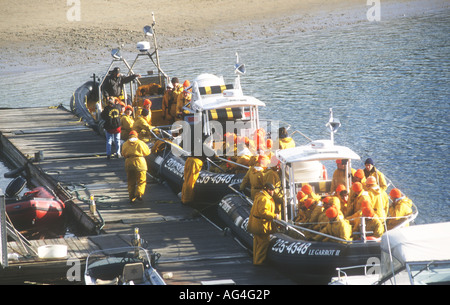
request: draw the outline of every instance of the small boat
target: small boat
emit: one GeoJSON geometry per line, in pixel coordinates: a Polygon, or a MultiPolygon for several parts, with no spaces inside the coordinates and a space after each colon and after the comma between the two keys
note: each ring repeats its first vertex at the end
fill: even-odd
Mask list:
{"type": "Polygon", "coordinates": [[[168,130],[158,126],[159,133],[155,132],[148,146],[152,147],[159,141],[157,152],[153,152],[147,159],[152,175],[169,183],[176,193],[180,192],[184,181],[184,166],[187,156],[198,156],[204,160],[204,164],[194,187],[195,201],[202,201],[216,204],[224,195],[232,193],[228,186],[232,184],[241,183],[248,167],[232,161],[228,158],[226,150],[218,153],[218,149],[213,149],[213,139],[221,139],[217,142],[222,143],[224,132],[230,126],[236,126],[232,130],[237,134],[253,134],[255,130],[261,127],[258,112],[259,107],[266,106],[263,102],[251,96],[244,95],[240,87],[239,74],[234,84],[225,84],[223,78],[210,74],[200,74],[192,83],[192,100],[190,104],[184,107],[183,121],[175,122],[168,130]],[[240,167],[241,171],[235,172],[227,170],[227,163],[240,167]],[[202,143],[196,141],[197,139],[207,139],[202,143]],[[197,154],[195,145],[200,148],[197,154]]]}
{"type": "Polygon", "coordinates": [[[143,27],[145,38],[153,37],[155,47],[155,51],[150,54],[150,42],[146,40],[137,43],[137,48],[138,52],[131,66],[121,54],[120,48],[115,48],[111,50],[112,60],[105,73],[99,75],[93,74],[92,79],[88,80],[74,91],[70,101],[70,110],[90,127],[100,134],[104,134],[103,126],[104,122],[100,116],[106,101],[103,97],[102,86],[105,80],[115,67],[121,68],[121,71],[127,71],[128,75],[134,74],[134,70],[139,63],[139,58],[149,59],[152,63],[151,65],[156,67],[157,73],[153,75],[153,71],[145,67],[147,73],[142,73],[140,78],[136,79],[123,87],[121,99],[122,98],[126,104],[131,105],[140,113],[144,100],[149,98],[152,102],[151,108],[152,114],[152,123],[155,125],[164,125],[166,121],[162,117],[162,100],[165,88],[168,81],[168,77],[160,68],[158,50],[154,28],[155,20],[153,15],[153,23],[149,26],[143,27]]]}
{"type": "Polygon", "coordinates": [[[381,239],[381,259],[377,261],[373,260],[370,264],[345,268],[337,268],[338,276],[331,279],[330,285],[450,285],[450,234],[450,222],[418,225],[392,230],[383,235],[381,239]],[[354,269],[364,269],[364,275],[356,275],[348,276],[347,273],[354,269]]]}
{"type": "Polygon", "coordinates": [[[94,251],[87,256],[84,278],[86,285],[166,285],[165,281],[151,264],[151,260],[149,256],[148,251],[140,247],[131,246],[126,247],[94,251]]]}
{"type": "MultiPolygon", "coordinates": [[[[315,193],[323,198],[332,193],[330,189],[331,182],[324,173],[324,163],[335,164],[335,160],[349,159],[347,170],[350,170],[351,160],[360,160],[359,155],[347,147],[334,144],[333,135],[340,124],[333,116],[330,109],[330,119],[327,125],[330,129],[331,135],[331,140],[325,140],[313,141],[309,144],[277,151],[276,155],[280,161],[281,179],[284,197],[284,201],[281,220],[274,220],[278,228],[277,232],[272,234],[268,254],[268,260],[279,269],[285,272],[291,277],[305,283],[328,283],[337,267],[364,265],[370,259],[374,257],[380,257],[380,244],[379,240],[366,237],[363,229],[359,239],[351,241],[341,239],[313,230],[295,222],[297,214],[297,193],[306,182],[313,187],[315,193]],[[317,234],[327,237],[330,241],[316,241],[305,237],[312,234],[317,234]]],[[[235,194],[226,196],[221,201],[218,206],[218,215],[243,244],[251,250],[252,246],[252,236],[247,230],[248,220],[253,201],[235,189],[235,194]]],[[[416,218],[418,213],[417,209],[413,203],[413,213],[406,218],[400,226],[405,226],[416,218]]],[[[390,183],[389,187],[393,187],[390,183]]]]}
{"type": "Polygon", "coordinates": [[[239,77],[245,73],[245,65],[241,64],[238,57],[234,69],[237,76],[234,82],[226,84],[223,78],[207,73],[199,75],[186,90],[192,90],[192,101],[184,107],[181,119],[172,125],[162,115],[162,100],[170,78],[160,68],[154,25],[155,21],[154,16],[152,25],[144,27],[145,37],[153,36],[154,51],[150,54],[150,42],[142,41],[137,43],[138,54],[131,66],[122,56],[118,48],[111,51],[113,59],[106,72],[99,77],[95,75],[76,90],[71,99],[71,111],[85,121],[87,125],[102,134],[103,120],[99,117],[105,102],[102,96],[102,85],[115,64],[122,64],[129,75],[134,74],[135,65],[140,57],[148,58],[156,68],[158,74],[146,73],[123,88],[123,98],[126,103],[133,106],[135,113],[139,113],[145,98],[151,99],[152,125],[156,127],[151,132],[150,139],[146,139],[151,149],[158,142],[159,151],[148,156],[149,173],[157,179],[167,182],[177,194],[181,191],[184,180],[184,164],[188,156],[202,156],[204,165],[194,188],[195,197],[194,201],[203,204],[217,203],[225,195],[230,193],[229,184],[241,182],[248,167],[229,160],[226,152],[219,153],[212,148],[219,134],[221,139],[227,131],[251,137],[257,129],[264,128],[268,136],[273,128],[269,120],[260,120],[258,108],[266,105],[253,96],[243,95],[239,77]],[[227,164],[233,164],[241,169],[237,174],[227,170],[227,164]],[[193,147],[200,147],[200,153],[193,147]]]}
{"type": "Polygon", "coordinates": [[[16,178],[9,184],[5,193],[7,195],[6,202],[6,211],[12,222],[16,228],[24,229],[33,226],[48,225],[62,218],[64,212],[65,204],[54,195],[47,187],[39,186],[26,193],[20,197],[18,196],[20,192],[24,187],[26,183],[25,179],[20,176],[16,178]]]}

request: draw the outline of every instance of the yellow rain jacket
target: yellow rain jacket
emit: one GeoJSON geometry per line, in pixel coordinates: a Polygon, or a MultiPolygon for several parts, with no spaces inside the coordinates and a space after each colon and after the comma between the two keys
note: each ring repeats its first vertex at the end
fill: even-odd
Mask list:
{"type": "Polygon", "coordinates": [[[240,190],[243,191],[248,183],[250,183],[251,189],[251,197],[253,201],[255,198],[256,193],[258,193],[263,188],[264,184],[264,168],[261,167],[257,165],[258,166],[253,166],[249,169],[244,177],[242,182],[240,186],[240,190]]]}
{"type": "Polygon", "coordinates": [[[279,141],[279,149],[284,149],[291,148],[295,147],[295,143],[293,139],[289,137],[285,137],[287,138],[280,138],[279,141]]]}
{"type": "Polygon", "coordinates": [[[187,93],[183,92],[182,93],[178,95],[176,102],[176,112],[177,116],[176,120],[182,120],[181,116],[180,118],[179,116],[184,112],[182,108],[186,105],[191,101],[192,95],[191,93],[185,94],[187,93]]]}
{"type": "Polygon", "coordinates": [[[174,121],[176,117],[176,113],[177,101],[178,97],[183,91],[183,87],[180,83],[172,90],[167,90],[164,95],[163,98],[162,105],[162,109],[165,116],[166,114],[166,119],[170,121],[174,121]]]}
{"type": "MultiPolygon", "coordinates": [[[[347,241],[351,241],[352,239],[352,228],[348,221],[341,216],[338,216],[335,221],[331,221],[327,224],[325,228],[321,230],[321,233],[327,234],[336,237],[343,239],[347,241]]],[[[315,240],[330,241],[342,243],[345,243],[341,241],[338,241],[334,239],[326,237],[324,238],[320,235],[316,235],[315,240]]]]}
{"type": "Polygon", "coordinates": [[[381,220],[375,215],[375,217],[373,218],[366,218],[365,221],[366,228],[365,228],[367,237],[368,236],[372,236],[378,238],[379,238],[383,235],[384,231],[384,226],[381,220]],[[371,232],[373,233],[368,233],[371,232]]]}
{"type": "Polygon", "coordinates": [[[266,260],[268,247],[270,242],[270,234],[274,232],[272,225],[272,221],[276,218],[274,199],[265,190],[261,190],[255,195],[255,199],[250,214],[247,230],[253,234],[253,264],[257,265],[261,264],[266,260]]]}
{"type": "Polygon", "coordinates": [[[127,173],[128,186],[128,190],[130,199],[137,197],[141,197],[145,194],[146,181],[147,163],[145,157],[150,154],[150,150],[147,144],[140,140],[134,136],[131,136],[122,146],[122,155],[125,159],[125,169],[127,173]]]}
{"type": "Polygon", "coordinates": [[[405,221],[404,217],[412,214],[412,202],[408,197],[404,196],[395,201],[391,207],[390,205],[389,212],[389,217],[393,217],[392,219],[388,219],[387,222],[387,226],[388,230],[389,230],[395,227],[405,221]]]}
{"type": "Polygon", "coordinates": [[[194,187],[203,165],[203,161],[201,159],[193,157],[188,157],[185,163],[184,172],[184,180],[182,188],[182,196],[181,201],[184,203],[188,203],[194,201],[194,187]]]}
{"type": "Polygon", "coordinates": [[[124,115],[121,118],[121,139],[125,141],[128,140],[129,134],[132,130],[134,122],[134,120],[132,116],[124,115]]]}
{"type": "Polygon", "coordinates": [[[360,193],[354,193],[352,189],[350,194],[349,196],[349,200],[346,218],[350,220],[355,217],[358,217],[361,211],[361,204],[364,200],[368,200],[372,205],[371,200],[371,199],[367,191],[362,190],[360,193]]]}
{"type": "Polygon", "coordinates": [[[273,197],[274,200],[276,205],[276,209],[277,213],[281,213],[281,207],[283,203],[283,192],[281,188],[281,180],[277,171],[272,168],[267,168],[264,172],[264,180],[263,185],[267,184],[268,183],[272,184],[275,188],[274,194],[273,197]]]}
{"type": "MultiPolygon", "coordinates": [[[[342,184],[347,187],[346,183],[345,174],[345,170],[337,169],[336,169],[333,174],[332,181],[330,189],[330,192],[331,194],[335,192],[338,185],[342,184]]],[[[351,174],[353,175],[356,171],[355,169],[351,168],[351,174]]],[[[352,182],[350,176],[349,181],[349,186],[351,186],[352,182]]]]}
{"type": "Polygon", "coordinates": [[[374,176],[376,179],[377,183],[383,191],[386,191],[387,189],[387,184],[384,175],[378,170],[377,170],[374,166],[370,172],[367,171],[367,169],[364,169],[364,173],[367,179],[370,176],[374,176]]]}
{"type": "Polygon", "coordinates": [[[144,140],[142,141],[148,142],[151,137],[151,135],[150,130],[154,127],[150,125],[149,124],[145,117],[139,116],[136,120],[133,125],[133,130],[135,130],[138,134],[139,139],[144,140]]]}
{"type": "Polygon", "coordinates": [[[374,185],[373,187],[367,188],[367,191],[371,199],[372,206],[376,215],[383,223],[386,221],[386,217],[388,212],[389,204],[389,197],[387,193],[381,189],[378,185],[374,185]]]}

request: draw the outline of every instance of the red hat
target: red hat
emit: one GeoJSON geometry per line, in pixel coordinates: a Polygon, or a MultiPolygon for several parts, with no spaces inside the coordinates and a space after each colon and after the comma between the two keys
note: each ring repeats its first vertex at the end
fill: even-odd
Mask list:
{"type": "Polygon", "coordinates": [[[301,191],[300,190],[297,194],[297,196],[296,196],[298,201],[299,201],[307,195],[303,192],[301,191]]]}
{"type": "Polygon", "coordinates": [[[336,194],[340,194],[341,191],[346,190],[346,189],[345,185],[341,184],[337,186],[336,190],[336,194]]]}
{"type": "Polygon", "coordinates": [[[129,110],[133,111],[133,107],[131,105],[127,105],[125,108],[125,111],[129,109],[129,110]]]}
{"type": "Polygon", "coordinates": [[[311,198],[309,198],[305,200],[304,204],[306,208],[309,208],[314,202],[315,201],[311,198]]]}
{"type": "Polygon", "coordinates": [[[183,84],[183,88],[184,87],[186,88],[190,86],[190,81],[189,80],[185,80],[183,84]]]}
{"type": "Polygon", "coordinates": [[[363,187],[361,183],[359,182],[355,182],[354,184],[353,182],[352,189],[353,191],[357,193],[361,192],[363,189],[363,187]]]}
{"type": "Polygon", "coordinates": [[[328,208],[325,213],[326,215],[329,219],[333,219],[337,217],[338,215],[338,211],[336,207],[335,206],[331,206],[333,207],[328,208]]]}
{"type": "Polygon", "coordinates": [[[269,149],[273,147],[273,140],[271,139],[267,139],[266,143],[266,147],[269,149]]]}
{"type": "Polygon", "coordinates": [[[354,176],[358,178],[363,179],[365,177],[364,172],[362,169],[358,169],[355,173],[354,176]]]}
{"type": "Polygon", "coordinates": [[[366,217],[372,217],[374,216],[374,212],[373,208],[369,206],[370,207],[366,207],[362,208],[362,215],[366,217]]]}
{"type": "Polygon", "coordinates": [[[322,201],[325,203],[329,203],[329,201],[331,198],[332,197],[329,196],[325,197],[322,201]]]}
{"type": "Polygon", "coordinates": [[[402,195],[400,190],[396,188],[395,188],[391,190],[389,195],[391,196],[389,197],[396,199],[396,198],[400,198],[402,195]]]}
{"type": "Polygon", "coordinates": [[[367,207],[371,207],[371,205],[369,201],[367,200],[363,200],[361,203],[361,208],[367,207]]]}
{"type": "Polygon", "coordinates": [[[129,134],[130,138],[132,136],[136,136],[137,138],[138,134],[135,130],[132,130],[129,134]]]}
{"type": "Polygon", "coordinates": [[[143,106],[150,105],[151,108],[152,103],[150,99],[145,99],[143,105],[143,106]]]}
{"type": "Polygon", "coordinates": [[[312,189],[311,185],[307,184],[306,184],[304,185],[303,185],[301,189],[304,193],[308,195],[312,193],[312,189]]]}

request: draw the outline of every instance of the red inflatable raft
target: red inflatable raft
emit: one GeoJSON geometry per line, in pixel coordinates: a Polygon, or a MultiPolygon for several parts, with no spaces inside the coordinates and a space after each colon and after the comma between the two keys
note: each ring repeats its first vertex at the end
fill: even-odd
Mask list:
{"type": "Polygon", "coordinates": [[[6,211],[15,227],[28,227],[32,225],[40,225],[48,223],[60,218],[63,214],[65,204],[56,197],[45,187],[35,187],[32,191],[25,193],[21,198],[7,198],[6,203],[6,211]]]}

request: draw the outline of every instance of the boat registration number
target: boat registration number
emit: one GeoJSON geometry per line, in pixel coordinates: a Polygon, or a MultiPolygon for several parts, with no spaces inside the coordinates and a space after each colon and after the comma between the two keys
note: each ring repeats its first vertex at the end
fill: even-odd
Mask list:
{"type": "Polygon", "coordinates": [[[285,252],[291,254],[305,254],[310,246],[311,246],[311,243],[307,242],[292,242],[286,241],[282,239],[278,239],[272,247],[272,251],[280,253],[284,253],[285,252]]]}

